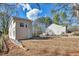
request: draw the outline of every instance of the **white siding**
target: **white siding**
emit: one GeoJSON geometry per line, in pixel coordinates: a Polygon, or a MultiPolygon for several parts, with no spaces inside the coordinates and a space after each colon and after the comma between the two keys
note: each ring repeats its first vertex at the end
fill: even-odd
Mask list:
{"type": "Polygon", "coordinates": [[[9,38],[14,39],[16,39],[16,27],[15,29],[16,25],[16,21],[15,23],[13,19],[9,25],[9,38]]]}

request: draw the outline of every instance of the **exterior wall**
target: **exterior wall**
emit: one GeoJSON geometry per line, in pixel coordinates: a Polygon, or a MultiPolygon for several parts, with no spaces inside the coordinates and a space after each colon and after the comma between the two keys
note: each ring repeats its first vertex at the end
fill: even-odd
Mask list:
{"type": "Polygon", "coordinates": [[[32,23],[28,23],[27,25],[28,29],[28,38],[31,38],[32,36],[32,23]]]}
{"type": "Polygon", "coordinates": [[[32,36],[32,23],[30,22],[21,21],[17,21],[16,26],[16,39],[22,39],[31,38],[32,36]],[[20,27],[20,23],[24,23],[24,27],[20,27]],[[27,29],[25,26],[27,23],[27,29]]]}

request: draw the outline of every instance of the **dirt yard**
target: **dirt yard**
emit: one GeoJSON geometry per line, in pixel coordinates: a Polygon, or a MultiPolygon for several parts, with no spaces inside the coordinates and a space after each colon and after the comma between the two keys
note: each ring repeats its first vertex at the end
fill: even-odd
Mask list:
{"type": "Polygon", "coordinates": [[[9,40],[7,40],[8,45],[9,49],[9,52],[7,54],[3,54],[1,55],[12,56],[74,56],[72,55],[77,56],[79,56],[79,37],[77,36],[75,37],[55,37],[44,39],[30,39],[22,40],[21,39],[22,43],[26,49],[27,50],[24,50],[19,47],[15,45],[9,40]]]}

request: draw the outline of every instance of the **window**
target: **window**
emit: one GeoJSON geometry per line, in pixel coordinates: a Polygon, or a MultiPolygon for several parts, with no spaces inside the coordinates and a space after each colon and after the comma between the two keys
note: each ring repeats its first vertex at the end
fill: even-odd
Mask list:
{"type": "Polygon", "coordinates": [[[27,28],[27,24],[25,24],[26,29],[27,28]]]}
{"type": "Polygon", "coordinates": [[[20,27],[24,27],[24,23],[20,23],[20,27]]]}

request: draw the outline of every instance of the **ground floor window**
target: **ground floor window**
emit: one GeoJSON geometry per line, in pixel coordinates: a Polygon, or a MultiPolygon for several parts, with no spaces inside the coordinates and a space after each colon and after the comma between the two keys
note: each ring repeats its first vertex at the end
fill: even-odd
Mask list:
{"type": "Polygon", "coordinates": [[[24,23],[20,23],[20,27],[24,27],[24,23]]]}

